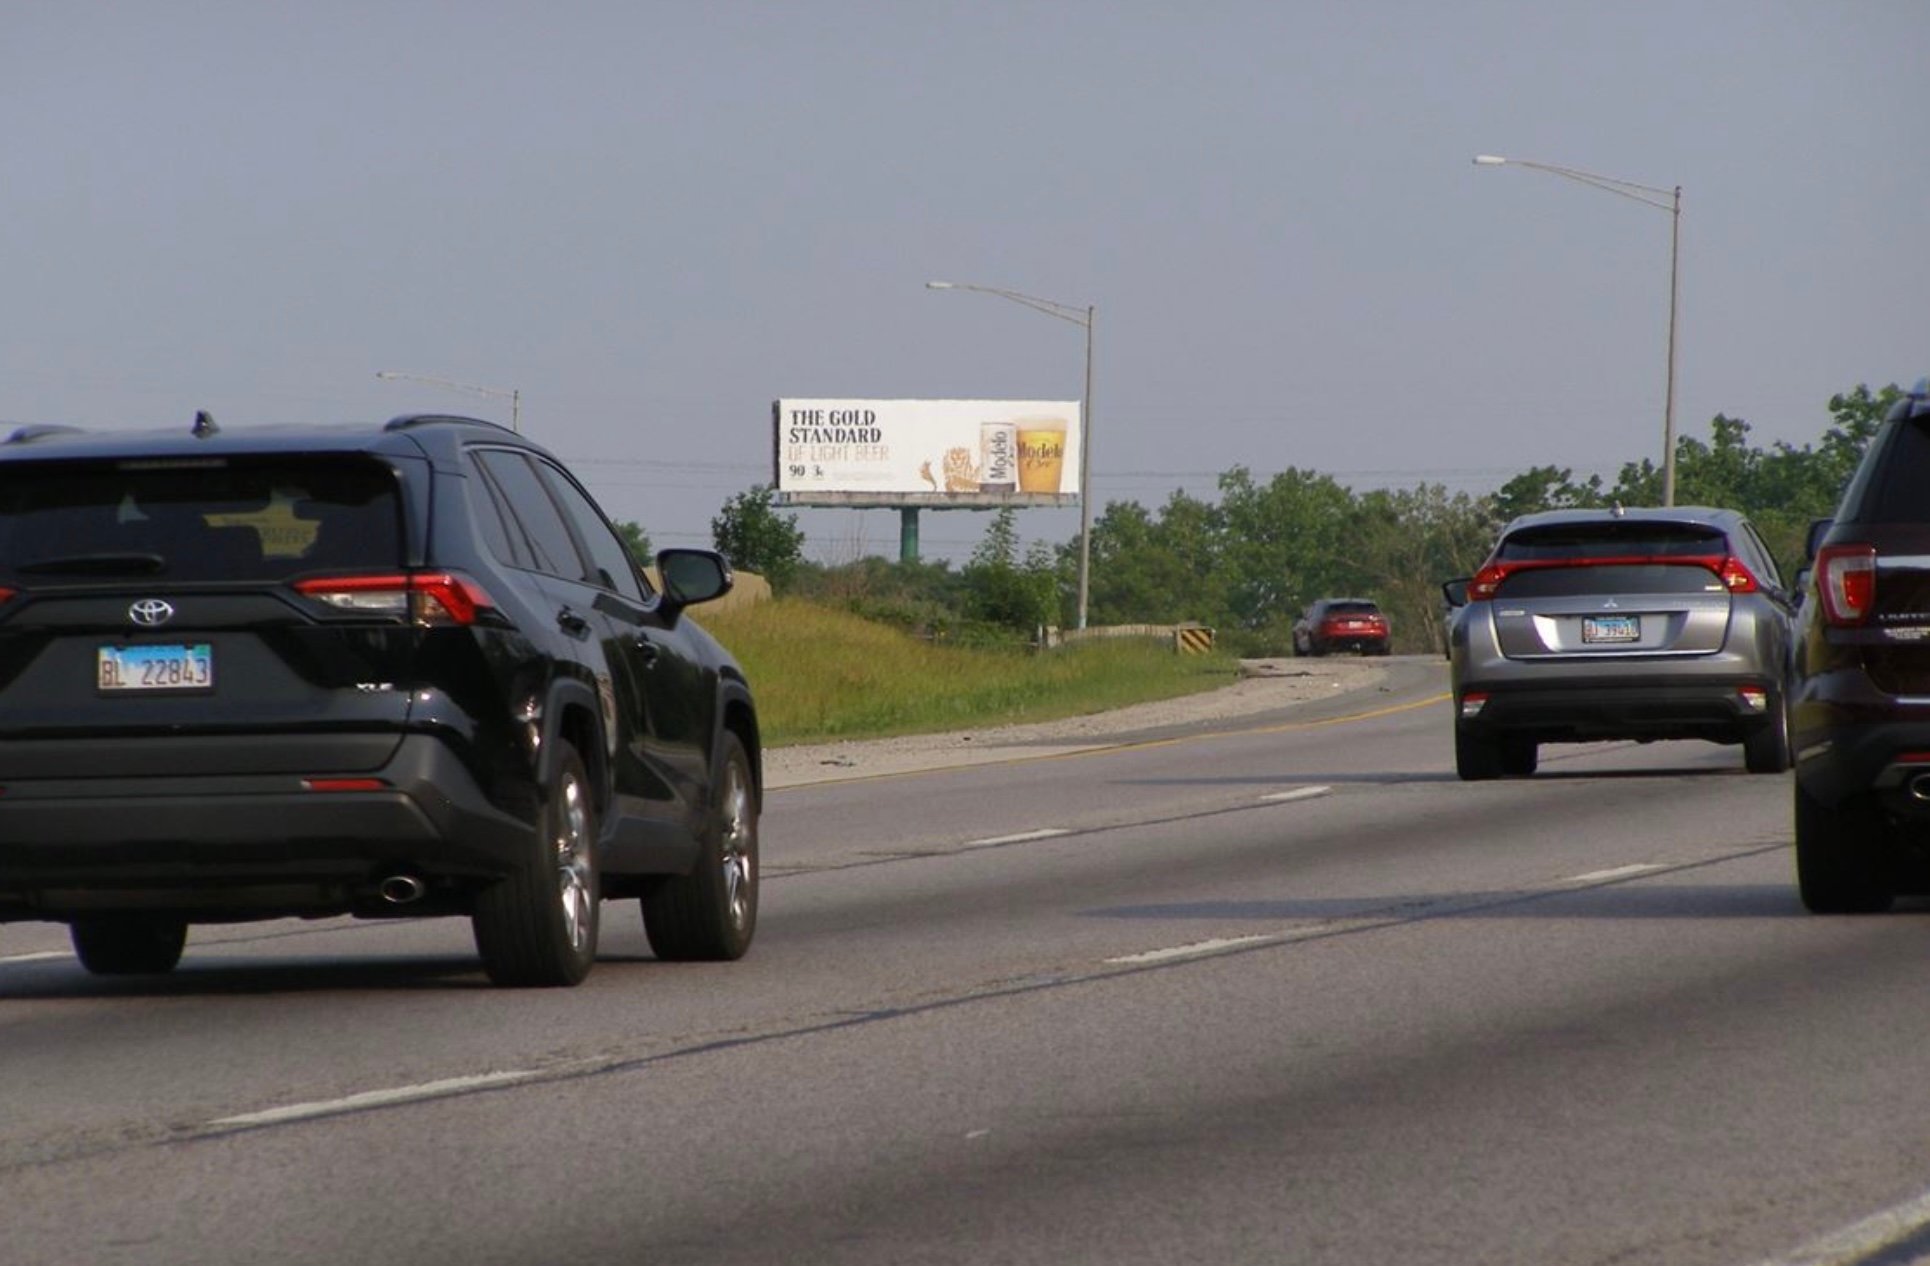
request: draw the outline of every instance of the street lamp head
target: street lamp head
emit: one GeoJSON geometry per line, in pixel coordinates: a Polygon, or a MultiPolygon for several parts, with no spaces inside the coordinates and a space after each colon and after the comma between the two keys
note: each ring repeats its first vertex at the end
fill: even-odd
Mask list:
{"type": "Polygon", "coordinates": [[[1484,154],[1475,156],[1472,161],[1475,165],[1490,166],[1497,166],[1504,165],[1509,161],[1504,157],[1484,154]]]}
{"type": "Polygon", "coordinates": [[[937,290],[945,290],[955,288],[954,284],[946,281],[940,281],[935,280],[926,282],[926,288],[937,290]]]}

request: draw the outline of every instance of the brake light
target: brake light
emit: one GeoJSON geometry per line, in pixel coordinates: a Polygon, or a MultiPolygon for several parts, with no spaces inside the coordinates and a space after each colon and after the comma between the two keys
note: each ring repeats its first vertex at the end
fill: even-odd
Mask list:
{"type": "Polygon", "coordinates": [[[1874,546],[1866,544],[1829,545],[1818,552],[1814,572],[1825,619],[1831,626],[1844,627],[1860,625],[1868,618],[1874,606],[1876,573],[1876,552],[1874,546]]]}
{"type": "Polygon", "coordinates": [[[1508,567],[1499,563],[1489,563],[1480,569],[1469,584],[1467,597],[1471,600],[1484,600],[1493,598],[1499,586],[1509,573],[1508,567]]]}
{"type": "Polygon", "coordinates": [[[15,595],[16,591],[5,587],[0,587],[0,605],[3,605],[15,595]]]}
{"type": "Polygon", "coordinates": [[[405,618],[422,626],[457,625],[473,625],[480,611],[494,608],[488,594],[472,580],[454,573],[415,573],[306,578],[292,586],[301,594],[341,610],[405,618]]]}
{"type": "Polygon", "coordinates": [[[1753,593],[1759,590],[1758,580],[1740,559],[1735,556],[1629,555],[1584,558],[1519,560],[1507,562],[1491,562],[1481,568],[1469,584],[1468,597],[1469,601],[1494,598],[1501,584],[1511,576],[1522,572],[1572,568],[1663,565],[1704,567],[1716,574],[1726,589],[1732,593],[1753,593]]]}
{"type": "Polygon", "coordinates": [[[1752,593],[1758,591],[1759,585],[1753,574],[1741,560],[1732,555],[1724,558],[1714,568],[1725,586],[1731,593],[1752,593]]]}

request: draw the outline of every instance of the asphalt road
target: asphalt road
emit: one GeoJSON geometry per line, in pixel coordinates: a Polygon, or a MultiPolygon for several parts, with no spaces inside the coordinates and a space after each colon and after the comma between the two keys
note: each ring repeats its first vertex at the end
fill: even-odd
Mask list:
{"type": "Polygon", "coordinates": [[[285,923],[197,930],[175,976],[127,984],[88,978],[51,926],[0,927],[0,1262],[9,1263],[982,1263],[1783,1263],[1908,1261],[1930,1205],[1928,906],[1874,919],[1806,916],[1790,883],[1788,780],[1743,775],[1739,750],[1692,744],[1549,749],[1534,780],[1462,785],[1453,777],[1440,661],[1397,661],[1390,688],[1210,731],[1144,736],[1110,751],[782,790],[766,806],[764,908],[757,947],[738,965],[662,965],[650,958],[633,905],[606,906],[603,961],[582,989],[506,993],[484,984],[463,922],[285,923]]]}

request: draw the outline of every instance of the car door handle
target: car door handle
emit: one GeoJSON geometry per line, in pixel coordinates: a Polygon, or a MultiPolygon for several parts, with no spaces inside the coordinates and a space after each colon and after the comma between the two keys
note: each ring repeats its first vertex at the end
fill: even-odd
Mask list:
{"type": "Polygon", "coordinates": [[[661,652],[659,647],[647,637],[639,636],[634,640],[642,665],[646,669],[653,668],[658,662],[661,652]]]}
{"type": "Polygon", "coordinates": [[[566,606],[558,610],[556,618],[559,627],[570,634],[581,634],[587,631],[589,627],[589,622],[566,606]]]}

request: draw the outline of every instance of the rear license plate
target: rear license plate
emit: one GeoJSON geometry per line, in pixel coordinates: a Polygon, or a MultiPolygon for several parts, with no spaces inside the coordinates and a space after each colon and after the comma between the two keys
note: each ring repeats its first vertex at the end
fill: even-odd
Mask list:
{"type": "Polygon", "coordinates": [[[100,647],[97,660],[98,688],[104,692],[136,692],[207,689],[212,687],[212,645],[202,644],[160,644],[100,647]]]}
{"type": "Polygon", "coordinates": [[[1582,642],[1587,643],[1624,643],[1638,641],[1640,637],[1640,627],[1639,616],[1610,616],[1606,617],[1584,617],[1582,625],[1582,642]]]}

